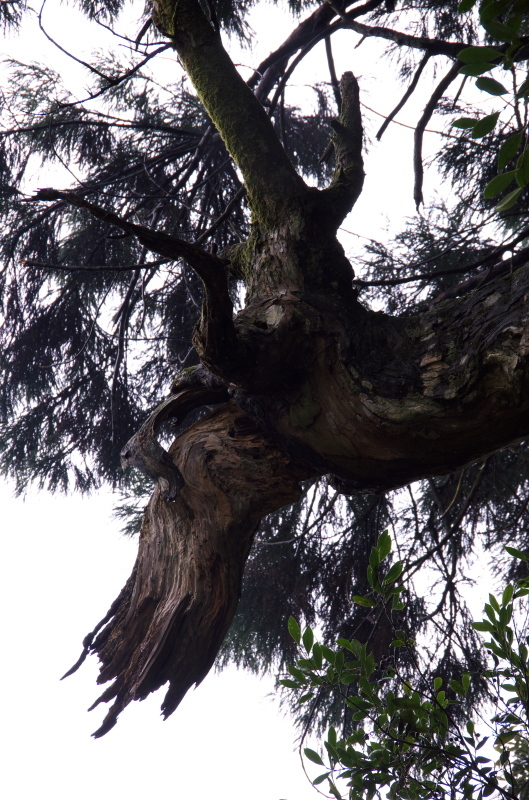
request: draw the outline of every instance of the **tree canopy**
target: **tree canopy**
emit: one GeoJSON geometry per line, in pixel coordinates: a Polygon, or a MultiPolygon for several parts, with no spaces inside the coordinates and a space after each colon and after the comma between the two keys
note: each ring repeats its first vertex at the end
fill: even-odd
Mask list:
{"type": "MultiPolygon", "coordinates": [[[[463,595],[468,564],[485,549],[497,573],[510,568],[501,548],[505,542],[529,550],[528,495],[527,254],[527,14],[516,0],[463,9],[451,2],[290,3],[292,28],[278,36],[262,63],[252,63],[251,3],[156,0],[131,14],[120,2],[79,2],[83,24],[112,30],[121,46],[88,56],[69,49],[90,80],[85,97],[74,96],[52,66],[11,60],[3,97],[0,166],[2,349],[0,467],[23,490],[32,481],[45,489],[93,491],[105,481],[143,502],[155,479],[158,485],[143,518],[136,569],[106,617],[85,640],[82,657],[94,651],[102,661],[101,682],[114,681],[99,699],[115,701],[98,735],[110,729],[126,704],[169,682],[163,713],[171,713],[189,687],[202,679],[217,657],[260,671],[292,659],[293,643],[283,625],[288,614],[320,628],[323,642],[355,636],[369,643],[377,662],[385,658],[391,635],[384,618],[350,601],[368,591],[365,575],[372,547],[388,526],[398,544],[408,594],[400,625],[413,637],[425,636],[424,675],[453,680],[484,667],[463,595]],[[376,138],[391,136],[399,109],[419,92],[426,92],[407,158],[414,176],[414,199],[421,212],[385,241],[371,241],[349,262],[336,234],[355,203],[362,204],[363,148],[376,158],[376,138]],[[289,85],[316,47],[325,53],[326,69],[315,88],[314,108],[291,104],[289,85]],[[361,89],[369,80],[401,82],[402,99],[378,126],[361,89]],[[444,198],[425,197],[423,141],[434,122],[440,144],[431,164],[449,189],[444,198]],[[344,30],[362,76],[336,74],[332,43],[344,30]],[[242,41],[253,69],[236,68],[228,53],[242,41]],[[44,189],[34,173],[42,167],[46,176],[61,168],[61,184],[44,189]],[[469,61],[459,54],[477,45],[490,48],[469,61]],[[363,58],[361,50],[374,41],[378,58],[363,58]]],[[[298,711],[303,726],[336,722],[343,709],[320,697],[298,711]]],[[[31,7],[4,1],[0,14],[6,28],[19,26],[21,39],[31,7]]],[[[477,680],[466,699],[469,708],[481,699],[486,687],[477,680]]],[[[47,37],[54,33],[40,10],[39,21],[47,37]]],[[[402,669],[414,670],[402,651],[402,669]]]]}

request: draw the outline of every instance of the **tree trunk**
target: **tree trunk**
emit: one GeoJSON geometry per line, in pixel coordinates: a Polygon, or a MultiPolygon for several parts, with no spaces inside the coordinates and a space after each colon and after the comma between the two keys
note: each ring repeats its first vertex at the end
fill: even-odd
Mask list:
{"type": "Polygon", "coordinates": [[[187,378],[176,382],[173,392],[124,451],[124,459],[171,486],[171,491],[157,488],[145,512],[137,561],[131,577],[105,619],[86,640],[83,656],[96,651],[102,662],[100,682],[114,681],[98,701],[115,700],[97,736],[108,732],[124,706],[169,682],[162,712],[167,716],[174,710],[190,686],[201,681],[211,667],[237,607],[245,561],[258,523],[265,515],[298,498],[300,480],[329,473],[344,492],[379,492],[404,485],[415,479],[455,470],[529,434],[529,326],[528,322],[529,270],[525,267],[462,298],[404,319],[366,310],[359,301],[353,285],[354,273],[334,234],[363,188],[362,135],[356,79],[349,73],[342,80],[342,113],[334,125],[335,173],[330,186],[321,192],[305,185],[288,160],[260,103],[238,75],[196,0],[154,1],[157,25],[169,35],[206,108],[244,176],[253,216],[252,236],[230,253],[210,258],[168,236],[127,225],[152,251],[185,256],[204,281],[205,304],[194,342],[211,379],[202,397],[222,397],[223,406],[179,435],[168,455],[153,438],[160,424],[182,406],[187,378]],[[225,270],[246,282],[247,307],[232,321],[225,270]]]}

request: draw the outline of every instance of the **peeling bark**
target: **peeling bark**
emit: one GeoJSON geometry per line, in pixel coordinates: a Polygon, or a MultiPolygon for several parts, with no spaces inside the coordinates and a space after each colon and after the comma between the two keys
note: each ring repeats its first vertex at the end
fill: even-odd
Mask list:
{"type": "Polygon", "coordinates": [[[96,652],[102,662],[98,683],[113,682],[95,703],[113,701],[104,722],[94,735],[102,736],[113,727],[119,714],[131,700],[140,699],[169,682],[162,708],[165,717],[172,713],[190,687],[201,682],[211,667],[237,607],[244,566],[256,528],[262,516],[299,498],[299,481],[309,474],[271,444],[258,427],[235,404],[231,403],[201,420],[179,436],[170,451],[185,480],[185,486],[175,502],[166,502],[157,488],[144,514],[137,560],[130,578],[107,617],[105,626],[92,641],[86,641],[86,652],[96,652]]]}

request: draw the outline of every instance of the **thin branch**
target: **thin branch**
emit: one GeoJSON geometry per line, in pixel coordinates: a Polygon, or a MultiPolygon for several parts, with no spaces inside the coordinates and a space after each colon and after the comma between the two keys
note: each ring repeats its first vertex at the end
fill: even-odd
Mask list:
{"type": "Polygon", "coordinates": [[[20,262],[25,266],[27,266],[56,271],[73,272],[79,271],[92,272],[101,272],[105,271],[116,272],[121,272],[132,271],[137,269],[144,270],[166,264],[171,263],[171,259],[161,259],[144,263],[140,265],[136,264],[130,265],[110,266],[112,265],[90,266],[81,265],[77,266],[70,266],[63,264],[54,264],[42,262],[35,260],[27,259],[20,262]]]}
{"type": "MultiPolygon", "coordinates": [[[[329,25],[335,15],[334,11],[326,1],[311,14],[301,22],[298,26],[278,48],[260,63],[248,82],[249,87],[258,86],[256,93],[257,97],[262,101],[266,98],[286,65],[289,57],[315,39],[318,41],[343,26],[342,21],[336,28],[329,25]]],[[[383,0],[369,0],[351,11],[351,15],[360,16],[373,10],[382,4],[383,0]]]]}
{"type": "Polygon", "coordinates": [[[102,95],[111,88],[116,86],[130,78],[152,59],[162,52],[170,49],[171,44],[163,44],[153,52],[146,55],[144,59],[133,67],[132,67],[120,76],[113,79],[104,76],[109,83],[96,92],[90,94],[82,100],[78,100],[66,103],[57,101],[57,106],[62,109],[76,106],[95,99],[102,95]]]}
{"type": "MultiPolygon", "coordinates": [[[[365,281],[356,278],[353,282],[361,287],[380,286],[395,286],[413,282],[433,280],[443,276],[459,274],[476,269],[492,262],[496,262],[499,258],[529,236],[529,228],[524,228],[520,234],[511,241],[495,248],[485,256],[464,266],[399,278],[385,279],[370,281],[365,281]]],[[[529,256],[529,248],[524,248],[508,261],[503,261],[490,271],[490,276],[480,274],[469,279],[465,284],[472,284],[472,288],[486,277],[495,277],[514,266],[520,266],[529,256]]],[[[439,302],[452,296],[457,296],[450,294],[458,287],[452,287],[437,298],[432,302],[439,302]]],[[[428,260],[435,260],[435,256],[428,260]]]]}
{"type": "Polygon", "coordinates": [[[129,221],[109,210],[96,205],[86,200],[80,194],[69,191],[62,191],[49,188],[38,189],[32,200],[63,200],[69,205],[85,209],[95,217],[128,233],[136,236],[141,243],[150,250],[173,260],[184,257],[204,281],[207,277],[212,268],[224,270],[224,262],[191,243],[165,233],[129,221]]]}
{"type": "Polygon", "coordinates": [[[341,104],[342,100],[340,91],[339,82],[337,77],[332,50],[331,39],[328,35],[324,40],[328,66],[331,82],[339,115],[341,111],[341,104]]]}
{"type": "Polygon", "coordinates": [[[38,22],[40,30],[48,41],[54,45],[57,49],[77,63],[81,65],[104,80],[109,80],[106,75],[87,62],[80,59],[64,48],[48,34],[42,23],[42,17],[47,0],[43,0],[38,16],[38,22]]]}
{"type": "Polygon", "coordinates": [[[459,73],[461,62],[456,61],[445,76],[440,82],[434,91],[424,110],[422,115],[416,127],[414,137],[414,171],[415,175],[414,190],[414,198],[417,210],[423,202],[422,185],[423,187],[423,174],[422,151],[423,136],[425,129],[435,110],[436,106],[450,84],[455,80],[459,73]]]}
{"type": "Polygon", "coordinates": [[[392,41],[400,47],[405,46],[421,50],[432,55],[444,55],[453,58],[457,58],[458,53],[469,44],[465,42],[448,42],[438,39],[431,39],[427,37],[420,37],[407,34],[391,29],[380,26],[370,26],[356,21],[353,15],[355,10],[345,14],[345,20],[341,18],[340,23],[336,23],[336,27],[346,27],[360,34],[365,37],[373,37],[380,38],[392,41]]]}
{"type": "Polygon", "coordinates": [[[377,140],[380,140],[387,127],[393,120],[396,115],[403,107],[414,91],[418,83],[420,77],[431,55],[430,53],[426,52],[423,57],[418,67],[408,88],[402,98],[394,109],[388,116],[380,128],[376,135],[377,140]]]}

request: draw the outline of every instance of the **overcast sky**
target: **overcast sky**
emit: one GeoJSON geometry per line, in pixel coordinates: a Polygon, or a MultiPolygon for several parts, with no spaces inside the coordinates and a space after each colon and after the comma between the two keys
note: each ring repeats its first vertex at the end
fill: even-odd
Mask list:
{"type": "MultiPolygon", "coordinates": [[[[4,764],[0,773],[0,792],[10,800],[52,797],[56,800],[108,800],[194,797],[239,800],[304,800],[317,796],[304,777],[294,746],[295,730],[268,695],[273,680],[262,681],[233,669],[209,676],[197,690],[190,692],[174,715],[164,723],[159,715],[160,693],[141,703],[133,703],[121,716],[118,725],[105,738],[95,741],[89,736],[99,725],[106,710],[102,705],[88,715],[85,710],[102,690],[96,686],[97,663],[90,658],[78,673],[61,683],[58,679],[80,655],[82,639],[106,612],[130,573],[137,544],[121,536],[118,522],[112,519],[113,496],[101,491],[89,499],[54,497],[31,492],[25,501],[14,499],[7,483],[0,490],[4,536],[1,589],[4,614],[2,676],[4,691],[4,764]]],[[[365,236],[379,236],[388,221],[413,213],[411,157],[412,131],[392,126],[368,163],[364,195],[343,228],[365,236]]],[[[353,68],[363,89],[378,89],[370,102],[387,114],[396,102],[395,85],[382,89],[362,77],[363,65],[371,58],[370,42],[353,51],[357,37],[344,32],[335,50],[338,72],[353,68]]],[[[22,36],[7,43],[3,51],[24,60],[41,58],[63,70],[82,87],[79,70],[43,43],[34,21],[27,20],[22,36]]],[[[258,55],[240,54],[241,62],[253,65],[284,39],[292,25],[269,7],[253,16],[253,26],[260,34],[258,55]]],[[[47,5],[44,20],[63,45],[83,39],[68,8],[54,1],[47,5]]],[[[311,95],[306,89],[323,59],[323,46],[294,77],[300,99],[311,95]]],[[[400,119],[415,122],[419,99],[400,119]]],[[[436,178],[426,174],[425,195],[433,195],[436,178]]],[[[35,187],[48,185],[49,173],[35,174],[35,187]]],[[[345,249],[356,246],[356,237],[343,232],[345,249]]],[[[437,137],[429,136],[425,148],[437,147],[437,137]]],[[[63,174],[58,189],[69,185],[63,174]]],[[[174,62],[167,60],[167,70],[174,70],[174,62]]]]}

